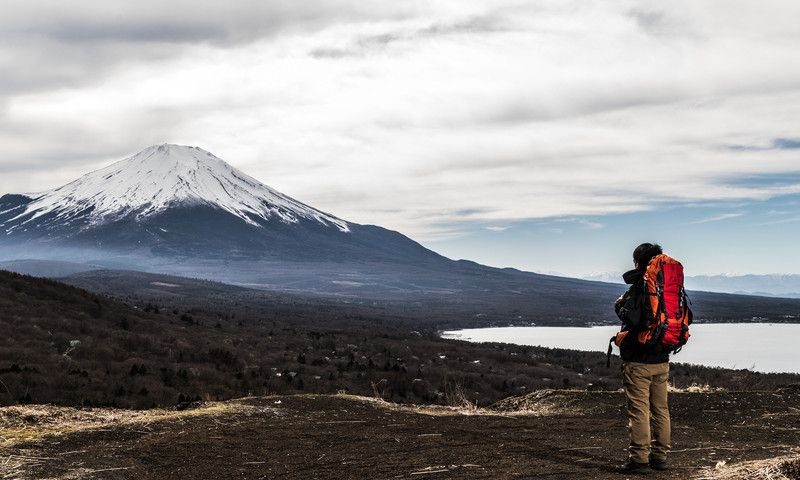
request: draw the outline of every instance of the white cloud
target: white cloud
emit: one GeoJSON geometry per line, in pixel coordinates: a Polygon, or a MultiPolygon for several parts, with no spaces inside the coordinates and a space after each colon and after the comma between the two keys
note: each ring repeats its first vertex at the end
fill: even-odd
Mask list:
{"type": "Polygon", "coordinates": [[[583,227],[587,229],[596,230],[601,229],[605,227],[605,225],[601,223],[582,218],[559,218],[554,221],[560,223],[571,223],[576,224],[583,227]]]}
{"type": "Polygon", "coordinates": [[[726,214],[721,214],[713,216],[690,222],[690,224],[700,224],[721,221],[734,218],[741,217],[744,213],[724,213],[726,214]]]}
{"type": "Polygon", "coordinates": [[[512,227],[508,226],[488,226],[484,228],[490,231],[497,232],[501,232],[509,230],[512,227]]]}
{"type": "Polygon", "coordinates": [[[132,9],[123,2],[36,3],[13,1],[0,22],[4,37],[25,48],[0,47],[0,67],[18,76],[0,81],[0,192],[36,190],[56,186],[90,169],[161,141],[200,145],[287,194],[352,221],[385,225],[424,240],[459,235],[458,222],[504,223],[527,218],[575,217],[650,209],[665,201],[703,202],[757,199],[800,191],[797,185],[749,184],[737,181],[752,175],[799,171],[798,150],[733,150],[729,145],[770,145],[774,138],[795,138],[800,106],[800,34],[795,24],[800,4],[789,1],[584,2],[580,1],[521,3],[513,1],[313,2],[254,2],[190,6],[183,2],[155,2],[132,9]]]}

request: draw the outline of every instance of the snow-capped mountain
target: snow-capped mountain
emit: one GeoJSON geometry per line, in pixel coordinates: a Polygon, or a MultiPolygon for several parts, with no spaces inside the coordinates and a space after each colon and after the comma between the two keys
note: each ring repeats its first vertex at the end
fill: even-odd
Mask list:
{"type": "Polygon", "coordinates": [[[102,258],[112,254],[146,259],[207,259],[258,259],[276,261],[373,261],[412,262],[445,260],[399,233],[381,228],[348,222],[288,197],[240,171],[207,151],[197,147],[164,144],[151,147],[102,169],[87,174],[59,188],[35,194],[11,194],[0,197],[0,260],[18,258],[43,258],[73,261],[77,253],[84,260],[102,258]]]}
{"type": "Polygon", "coordinates": [[[331,225],[344,232],[348,231],[347,223],[337,218],[314,209],[280,193],[238,170],[209,152],[197,147],[164,144],[150,147],[133,156],[86,175],[62,187],[38,194],[27,195],[33,200],[15,211],[15,215],[2,222],[7,235],[28,227],[51,229],[65,226],[77,220],[86,228],[128,217],[140,220],[153,216],[178,205],[206,205],[223,210],[254,226],[260,226],[259,221],[273,219],[287,223],[297,223],[301,219],[316,221],[326,226],[331,225]]]}

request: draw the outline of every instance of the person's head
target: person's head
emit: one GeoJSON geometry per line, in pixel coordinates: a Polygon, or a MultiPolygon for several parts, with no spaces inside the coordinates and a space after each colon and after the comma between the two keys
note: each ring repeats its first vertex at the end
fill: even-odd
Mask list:
{"type": "Polygon", "coordinates": [[[644,243],[635,248],[633,252],[633,260],[636,268],[642,268],[646,267],[650,260],[654,257],[663,253],[662,249],[658,244],[644,243]]]}

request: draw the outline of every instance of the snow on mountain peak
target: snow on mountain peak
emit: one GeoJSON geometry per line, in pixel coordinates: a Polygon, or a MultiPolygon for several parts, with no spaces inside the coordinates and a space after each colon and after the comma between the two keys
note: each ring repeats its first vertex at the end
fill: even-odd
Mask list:
{"type": "Polygon", "coordinates": [[[142,218],[158,213],[173,205],[208,205],[222,209],[255,226],[260,225],[254,220],[275,218],[286,223],[296,223],[302,219],[317,221],[327,226],[332,225],[344,232],[350,231],[345,221],[310,207],[272,189],[201,148],[170,144],[163,144],[149,147],[130,157],[88,174],[62,187],[32,196],[33,200],[19,218],[34,213],[26,222],[51,213],[57,218],[64,219],[88,212],[92,223],[133,215],[142,218]]]}

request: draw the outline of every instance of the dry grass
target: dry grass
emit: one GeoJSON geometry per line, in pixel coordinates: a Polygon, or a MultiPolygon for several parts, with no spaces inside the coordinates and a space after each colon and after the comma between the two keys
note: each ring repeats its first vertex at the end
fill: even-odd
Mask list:
{"type": "Polygon", "coordinates": [[[345,394],[338,394],[337,396],[355,401],[370,403],[385,409],[408,412],[432,416],[547,416],[567,413],[580,415],[590,413],[590,409],[581,406],[581,402],[586,393],[585,391],[559,390],[540,390],[524,396],[508,398],[487,408],[478,407],[463,396],[454,394],[450,405],[417,405],[392,403],[376,397],[375,398],[345,394]]]}
{"type": "Polygon", "coordinates": [[[22,478],[26,464],[30,465],[33,461],[31,457],[26,458],[20,455],[6,457],[0,456],[0,478],[5,479],[15,479],[22,478]]]}
{"type": "Polygon", "coordinates": [[[0,479],[22,479],[27,468],[53,459],[33,455],[31,450],[24,449],[25,444],[87,430],[111,428],[132,428],[148,430],[156,423],[166,421],[186,421],[199,416],[220,416],[228,414],[252,415],[268,413],[277,414],[278,410],[268,407],[248,405],[245,399],[224,402],[209,402],[192,409],[180,411],[165,409],[157,409],[138,411],[104,408],[82,409],[44,405],[16,406],[0,408],[0,479]]]}
{"type": "Polygon", "coordinates": [[[699,480],[795,480],[800,479],[800,456],[794,455],[765,460],[755,461],[729,466],[721,462],[714,468],[706,471],[696,478],[699,480]]]}
{"type": "Polygon", "coordinates": [[[453,384],[446,393],[445,398],[447,406],[454,407],[460,410],[475,412],[479,410],[477,403],[472,403],[469,399],[463,386],[459,384],[453,384]]]}
{"type": "Polygon", "coordinates": [[[525,395],[507,398],[493,405],[492,408],[507,415],[521,415],[546,416],[567,414],[581,416],[598,413],[609,407],[601,403],[593,404],[585,400],[592,395],[614,394],[616,392],[598,392],[592,393],[581,390],[538,390],[525,395]]]}
{"type": "Polygon", "coordinates": [[[714,393],[727,391],[724,388],[714,387],[707,385],[703,385],[691,384],[690,386],[682,388],[675,387],[670,384],[668,387],[668,393],[714,393]]]}
{"type": "MultiPolygon", "coordinates": [[[[470,402],[462,406],[432,405],[398,404],[378,398],[338,393],[337,397],[344,398],[353,401],[369,403],[383,409],[432,416],[508,416],[508,413],[486,408],[477,407],[470,402]]],[[[307,395],[313,397],[317,395],[307,395]]]]}
{"type": "Polygon", "coordinates": [[[54,435],[62,435],[89,429],[149,423],[178,418],[205,415],[223,414],[240,410],[242,405],[236,402],[208,403],[194,409],[182,411],[166,409],[158,409],[138,411],[104,408],[80,409],[45,405],[13,406],[0,408],[0,448],[12,446],[25,442],[36,441],[44,437],[54,435]]]}

